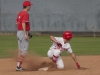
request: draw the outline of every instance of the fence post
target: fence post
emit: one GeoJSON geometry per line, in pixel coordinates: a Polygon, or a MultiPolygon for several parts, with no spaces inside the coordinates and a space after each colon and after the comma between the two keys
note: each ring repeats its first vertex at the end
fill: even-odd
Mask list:
{"type": "Polygon", "coordinates": [[[1,0],[0,1],[0,35],[1,33],[1,0]]]}
{"type": "Polygon", "coordinates": [[[93,25],[92,29],[93,27],[93,37],[96,37],[95,28],[93,25]]]}

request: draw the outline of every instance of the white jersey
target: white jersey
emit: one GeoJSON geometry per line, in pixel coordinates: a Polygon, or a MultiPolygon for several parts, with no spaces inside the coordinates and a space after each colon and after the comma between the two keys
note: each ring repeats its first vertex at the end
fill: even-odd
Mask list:
{"type": "MultiPolygon", "coordinates": [[[[68,42],[64,44],[64,41],[62,37],[55,37],[55,38],[58,42],[62,44],[62,49],[61,47],[60,50],[64,51],[65,50],[69,53],[72,53],[73,52],[69,43],[70,42],[68,42]],[[64,50],[63,50],[63,49],[64,49],[64,50]]],[[[55,49],[59,49],[59,47],[57,45],[54,41],[52,45],[50,48],[50,50],[55,49]]]]}

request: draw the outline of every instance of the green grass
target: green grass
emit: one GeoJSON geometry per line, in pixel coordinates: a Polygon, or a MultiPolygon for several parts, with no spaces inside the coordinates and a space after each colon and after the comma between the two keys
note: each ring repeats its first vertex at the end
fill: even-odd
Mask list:
{"type": "MultiPolygon", "coordinates": [[[[98,37],[95,38],[91,37],[74,37],[71,41],[70,43],[74,53],[77,55],[99,55],[100,53],[100,49],[99,51],[100,47],[100,38],[98,37]]],[[[34,36],[30,41],[29,48],[29,52],[33,52],[32,51],[43,56],[47,56],[47,52],[49,49],[52,43],[51,44],[49,36],[34,36]]],[[[18,49],[17,46],[17,40],[16,36],[0,36],[0,58],[10,57],[14,54],[10,51],[14,51],[18,49]]],[[[64,52],[63,51],[63,55],[68,55],[68,53],[64,52]]]]}

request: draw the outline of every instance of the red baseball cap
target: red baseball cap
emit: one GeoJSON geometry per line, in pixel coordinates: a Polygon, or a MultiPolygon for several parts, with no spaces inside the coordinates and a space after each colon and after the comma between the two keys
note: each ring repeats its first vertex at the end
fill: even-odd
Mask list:
{"type": "Polygon", "coordinates": [[[34,4],[30,4],[32,3],[28,0],[27,0],[23,2],[23,6],[30,6],[34,4]]]}

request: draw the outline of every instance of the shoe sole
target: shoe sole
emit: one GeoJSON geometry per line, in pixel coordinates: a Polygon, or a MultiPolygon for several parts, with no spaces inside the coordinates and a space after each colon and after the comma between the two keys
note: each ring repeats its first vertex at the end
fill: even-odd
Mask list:
{"type": "Polygon", "coordinates": [[[15,70],[18,71],[25,71],[27,69],[23,69],[21,70],[15,70]]]}

